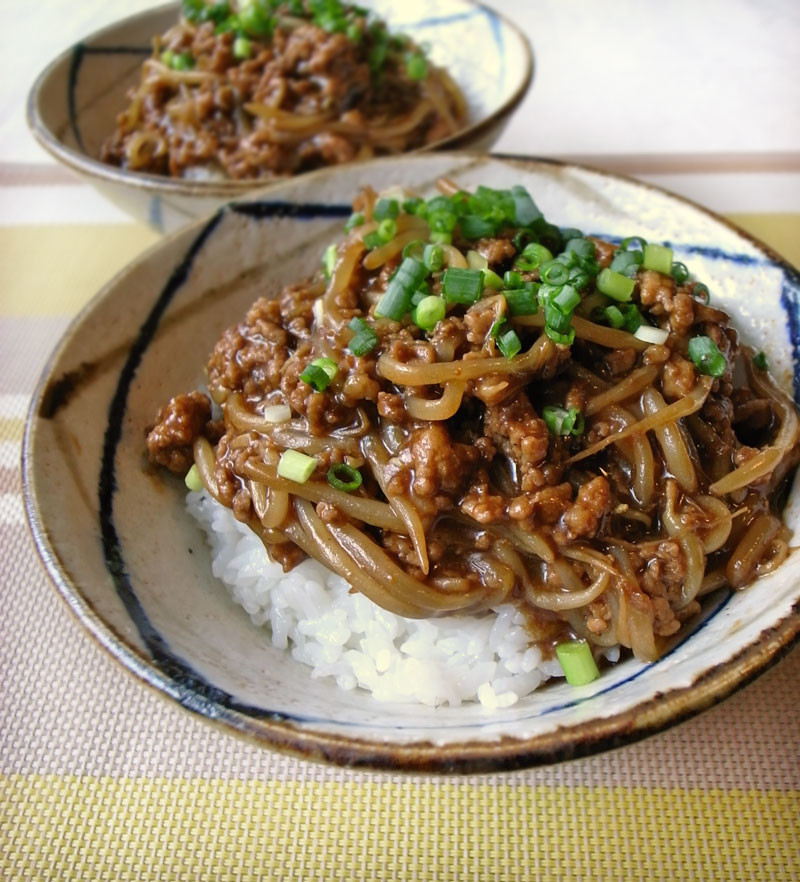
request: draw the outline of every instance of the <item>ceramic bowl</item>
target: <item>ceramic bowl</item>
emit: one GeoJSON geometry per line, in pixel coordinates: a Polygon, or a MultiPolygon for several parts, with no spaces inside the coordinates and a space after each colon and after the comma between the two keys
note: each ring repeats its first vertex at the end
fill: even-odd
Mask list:
{"type": "MultiPolygon", "coordinates": [[[[226,201],[264,187],[264,181],[194,181],[128,171],[102,163],[98,158],[103,141],[113,132],[117,114],[126,106],[125,93],[138,81],[140,65],[151,52],[151,39],[177,21],[179,4],[173,3],[132,16],[92,35],[57,57],[40,75],[29,93],[27,109],[28,126],[40,144],[53,156],[89,182],[126,213],[166,233],[212,211],[226,201]]],[[[424,149],[443,147],[485,150],[493,144],[528,87],[532,76],[532,57],[527,39],[511,22],[489,8],[469,0],[409,0],[400,4],[385,0],[371,0],[365,4],[388,23],[391,31],[408,34],[419,44],[429,44],[431,60],[450,71],[468,103],[468,123],[460,132],[424,149]]]]}
{"type": "MultiPolygon", "coordinates": [[[[437,177],[447,174],[464,187],[525,185],[550,221],[602,236],[638,235],[672,244],[676,253],[711,289],[714,302],[729,310],[747,341],[766,352],[777,382],[796,395],[800,389],[800,280],[778,257],[734,227],[682,199],[642,184],[585,168],[551,163],[437,153],[374,162],[300,176],[251,199],[233,204],[156,245],[112,280],[73,323],[45,370],[30,413],[24,448],[25,500],[36,543],[57,588],[88,631],[130,671],[189,710],[264,745],[335,763],[420,771],[478,771],[510,769],[582,755],[641,738],[717,702],[768,666],[800,633],[800,560],[795,552],[779,569],[738,594],[721,590],[708,598],[701,620],[655,664],[624,660],[579,690],[553,681],[512,707],[491,712],[476,704],[440,708],[380,703],[361,690],[342,692],[331,679],[311,679],[308,668],[276,648],[212,576],[205,540],[184,509],[184,483],[146,467],[143,437],[158,408],[172,395],[194,388],[219,333],[240,318],[258,293],[269,295],[314,271],[327,244],[340,234],[350,198],[363,184],[381,188],[394,184],[430,189],[437,177]]],[[[794,487],[785,515],[791,527],[800,526],[800,488],[794,487]]]]}

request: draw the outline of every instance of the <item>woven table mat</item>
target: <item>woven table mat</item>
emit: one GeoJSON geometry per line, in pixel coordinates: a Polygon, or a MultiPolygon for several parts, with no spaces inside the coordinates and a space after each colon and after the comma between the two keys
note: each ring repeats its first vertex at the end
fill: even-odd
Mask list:
{"type": "MultiPolygon", "coordinates": [[[[0,875],[8,879],[65,880],[429,880],[620,879],[787,880],[800,878],[800,705],[800,650],[795,650],[747,688],[697,718],[632,746],[573,762],[513,774],[456,778],[410,777],[344,770],[300,761],[245,743],[178,708],[138,682],[88,639],[49,583],[28,534],[21,498],[19,456],[26,409],[40,371],[69,319],[105,279],[156,237],[131,223],[110,226],[9,228],[0,230],[0,563],[0,875]]],[[[736,218],[800,264],[800,215],[736,218]]]]}

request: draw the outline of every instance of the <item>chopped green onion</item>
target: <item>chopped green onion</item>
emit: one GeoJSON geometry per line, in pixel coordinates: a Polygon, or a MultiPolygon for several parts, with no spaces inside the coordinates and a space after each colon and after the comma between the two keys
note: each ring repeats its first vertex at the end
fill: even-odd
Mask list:
{"type": "Polygon", "coordinates": [[[239,24],[246,33],[253,36],[266,36],[270,34],[274,26],[274,21],[259,4],[253,2],[239,7],[238,16],[239,24]]]}
{"type": "Polygon", "coordinates": [[[446,304],[443,298],[431,295],[423,298],[416,306],[413,315],[414,321],[417,326],[429,331],[433,329],[437,323],[445,317],[446,311],[446,304]]]}
{"type": "Polygon", "coordinates": [[[654,244],[648,244],[644,246],[643,268],[659,272],[669,276],[672,267],[673,249],[666,246],[654,244]]]}
{"type": "Polygon", "coordinates": [[[575,687],[586,685],[599,677],[599,671],[587,641],[571,641],[559,644],[556,648],[556,654],[568,684],[575,687]]]}
{"type": "Polygon", "coordinates": [[[235,39],[233,45],[232,50],[234,58],[241,60],[245,60],[251,57],[252,51],[252,45],[250,40],[246,37],[240,36],[235,39]]]}
{"type": "Polygon", "coordinates": [[[469,240],[475,240],[493,235],[496,229],[495,223],[479,215],[464,215],[459,219],[459,224],[462,237],[469,240]]]}
{"type": "Polygon", "coordinates": [[[196,464],[192,464],[192,465],[186,474],[184,479],[186,487],[191,491],[196,492],[202,491],[204,487],[198,468],[196,464]]]}
{"type": "Polygon", "coordinates": [[[630,301],[635,285],[634,280],[624,275],[609,268],[604,268],[599,274],[597,278],[597,288],[600,292],[613,299],[620,302],[625,302],[630,301]]]}
{"type": "Polygon", "coordinates": [[[625,319],[622,313],[618,307],[613,305],[603,308],[603,314],[611,327],[618,329],[622,328],[625,323],[625,319]]]}
{"type": "Polygon", "coordinates": [[[673,262],[671,266],[670,273],[677,284],[682,284],[688,280],[689,276],[689,271],[685,264],[678,262],[673,262]]]}
{"type": "Polygon", "coordinates": [[[545,324],[545,333],[554,343],[565,345],[572,345],[575,338],[575,331],[573,327],[570,328],[568,333],[561,333],[553,329],[553,328],[545,324]]]}
{"type": "Polygon", "coordinates": [[[313,387],[316,391],[321,392],[325,390],[338,373],[338,366],[334,360],[326,357],[322,357],[314,360],[308,365],[300,375],[300,379],[304,382],[313,387]]]}
{"type": "Polygon", "coordinates": [[[568,269],[559,261],[553,260],[540,266],[540,278],[546,283],[550,285],[562,285],[568,281],[569,275],[568,269]]]}
{"type": "Polygon", "coordinates": [[[564,247],[564,252],[573,254],[584,261],[589,259],[594,260],[596,256],[596,249],[594,244],[591,240],[581,237],[575,237],[569,239],[564,247]]]}
{"type": "Polygon", "coordinates": [[[532,315],[538,313],[538,304],[537,291],[533,283],[527,283],[524,287],[504,290],[503,294],[506,300],[511,316],[532,315]]]}
{"type": "Polygon", "coordinates": [[[636,330],[634,334],[636,338],[648,343],[657,345],[661,345],[665,344],[669,336],[669,330],[651,326],[642,323],[636,330]]]}
{"type": "Polygon", "coordinates": [[[345,33],[348,39],[355,43],[360,43],[364,35],[362,28],[355,22],[351,22],[347,26],[345,33]]]}
{"type": "Polygon", "coordinates": [[[507,320],[505,317],[501,317],[501,318],[493,323],[491,327],[489,332],[489,336],[493,339],[497,337],[502,327],[507,324],[507,320]]]}
{"type": "Polygon", "coordinates": [[[346,232],[350,232],[355,227],[363,225],[366,220],[362,212],[354,212],[350,217],[346,223],[344,228],[346,232]]]}
{"type": "Polygon", "coordinates": [[[521,342],[517,334],[514,330],[509,330],[497,338],[497,346],[500,351],[505,357],[510,359],[519,353],[522,347],[521,342]]]}
{"type": "Polygon", "coordinates": [[[417,214],[423,213],[427,214],[427,204],[421,197],[413,197],[406,200],[402,203],[402,208],[405,213],[418,215],[417,214]]]}
{"type": "Polygon", "coordinates": [[[515,267],[524,271],[532,271],[553,260],[553,255],[551,251],[543,245],[534,242],[526,245],[515,261],[515,267]]]}
{"type": "Polygon", "coordinates": [[[710,301],[710,291],[706,285],[698,282],[694,284],[692,292],[693,296],[700,298],[701,296],[706,306],[710,301]]]}
{"type": "Polygon", "coordinates": [[[336,244],[330,244],[327,248],[323,256],[323,267],[326,278],[330,278],[333,272],[338,256],[336,244]]]}
{"type": "Polygon", "coordinates": [[[505,272],[503,279],[505,285],[509,288],[520,288],[522,284],[522,275],[518,272],[509,270],[505,272]]]}
{"type": "Polygon", "coordinates": [[[373,349],[379,342],[378,337],[374,330],[369,326],[363,318],[355,317],[348,323],[348,328],[355,332],[349,343],[348,348],[353,354],[358,357],[365,355],[373,349]]]}
{"type": "Polygon", "coordinates": [[[579,239],[583,237],[583,233],[579,229],[573,228],[561,228],[560,233],[561,237],[564,242],[574,239],[579,239]]]}
{"type": "Polygon", "coordinates": [[[166,66],[171,68],[175,57],[174,52],[168,49],[162,52],[160,56],[160,61],[166,66]]]}
{"type": "Polygon", "coordinates": [[[405,257],[395,275],[390,281],[375,310],[375,315],[385,317],[399,322],[409,310],[412,296],[414,292],[424,280],[429,271],[422,262],[412,257],[405,257]]]}
{"type": "Polygon", "coordinates": [[[642,251],[648,244],[644,238],[637,236],[633,236],[622,239],[620,247],[623,252],[633,250],[637,250],[642,251]],[[634,249],[629,248],[634,244],[634,249]]]}
{"type": "Polygon", "coordinates": [[[277,468],[277,475],[297,483],[306,483],[316,469],[317,463],[315,458],[302,453],[298,451],[289,449],[284,451],[281,455],[277,468]]]}
{"type": "Polygon", "coordinates": [[[499,275],[492,270],[487,268],[482,270],[483,276],[483,283],[485,287],[491,288],[494,290],[500,290],[503,286],[503,281],[499,276],[499,275]]]}
{"type": "Polygon", "coordinates": [[[488,267],[488,259],[475,249],[467,251],[466,257],[468,268],[484,270],[488,267]]]}
{"type": "Polygon", "coordinates": [[[768,371],[768,364],[766,355],[762,350],[758,354],[753,357],[752,362],[755,367],[762,371],[768,371]]]}
{"type": "Polygon", "coordinates": [[[397,232],[397,222],[393,219],[388,217],[381,220],[376,231],[384,244],[392,240],[395,236],[397,232]]]}
{"type": "Polygon", "coordinates": [[[480,298],[483,287],[483,276],[481,271],[468,269],[449,267],[442,277],[442,289],[445,299],[449,303],[472,304],[480,298]]]}
{"type": "Polygon", "coordinates": [[[423,253],[422,260],[427,269],[432,272],[439,272],[443,268],[444,262],[444,252],[440,244],[426,244],[423,253]]]}
{"type": "Polygon", "coordinates": [[[374,230],[364,236],[363,241],[365,246],[369,251],[379,247],[385,243],[377,230],[374,230]]]}
{"type": "Polygon", "coordinates": [[[551,303],[562,313],[566,315],[571,314],[581,301],[580,296],[573,286],[565,285],[560,292],[552,298],[551,303]]]}
{"type": "Polygon", "coordinates": [[[433,244],[451,244],[452,240],[452,233],[441,231],[433,231],[429,237],[429,242],[433,244]]]}
{"type": "Polygon", "coordinates": [[[183,71],[192,69],[195,65],[195,60],[191,53],[187,52],[184,52],[177,55],[174,55],[170,65],[174,70],[183,71]]]}
{"type": "Polygon", "coordinates": [[[642,315],[638,308],[635,304],[622,304],[619,309],[624,318],[624,329],[630,333],[634,333],[643,323],[642,315]]]}
{"type": "Polygon", "coordinates": [[[640,250],[626,251],[621,250],[616,252],[609,266],[610,270],[632,278],[636,275],[643,259],[643,254],[640,250]]]}
{"type": "Polygon", "coordinates": [[[412,54],[407,57],[406,64],[406,72],[410,80],[418,81],[422,80],[427,76],[428,70],[428,66],[425,57],[419,54],[412,54]]]}
{"type": "Polygon", "coordinates": [[[380,221],[389,218],[393,219],[397,218],[400,210],[400,206],[398,200],[392,199],[380,198],[376,203],[373,209],[373,220],[380,221]]]}
{"type": "Polygon", "coordinates": [[[572,435],[577,436],[583,433],[585,426],[584,416],[578,408],[572,408],[568,410],[558,406],[548,405],[543,408],[542,417],[551,433],[560,436],[572,435]]]}
{"type": "Polygon", "coordinates": [[[546,329],[550,329],[560,334],[567,334],[572,326],[572,312],[562,312],[551,298],[545,304],[545,323],[546,329]]]}
{"type": "Polygon", "coordinates": [[[408,243],[403,249],[401,253],[401,258],[412,257],[419,259],[423,259],[425,245],[424,241],[419,238],[408,243]]]}
{"type": "Polygon", "coordinates": [[[688,350],[689,357],[700,373],[717,378],[723,376],[727,369],[727,361],[715,342],[708,336],[696,336],[689,341],[688,350]]]}
{"type": "Polygon", "coordinates": [[[429,212],[428,221],[430,228],[435,232],[445,232],[451,234],[455,228],[458,222],[458,216],[453,212],[448,209],[443,211],[429,212]]]}
{"type": "Polygon", "coordinates": [[[363,478],[360,472],[353,467],[344,463],[340,463],[331,467],[328,471],[327,475],[328,483],[336,489],[346,492],[352,492],[358,489],[363,483],[363,478]]]}
{"type": "Polygon", "coordinates": [[[511,195],[514,205],[514,213],[513,220],[517,226],[529,226],[543,217],[541,212],[536,205],[527,190],[522,185],[514,185],[511,189],[511,195]]]}

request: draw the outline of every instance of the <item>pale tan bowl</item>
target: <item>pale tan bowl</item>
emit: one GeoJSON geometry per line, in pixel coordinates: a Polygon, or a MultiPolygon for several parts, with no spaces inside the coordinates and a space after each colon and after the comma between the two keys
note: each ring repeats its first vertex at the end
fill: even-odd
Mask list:
{"type": "MultiPolygon", "coordinates": [[[[195,224],[158,244],[112,280],[74,322],[47,366],[32,407],[24,443],[24,497],[37,545],[56,586],[88,631],[131,672],[192,712],[267,746],[337,763],[418,771],[468,771],[510,769],[587,754],[641,738],[704,709],[754,677],[791,645],[800,631],[800,558],[795,551],[780,568],[739,593],[720,591],[706,599],[704,615],[658,662],[647,665],[628,658],[580,690],[554,681],[509,708],[490,711],[475,703],[454,707],[380,703],[360,688],[345,693],[330,678],[312,679],[309,668],[272,645],[268,630],[255,626],[212,574],[205,538],[186,511],[184,482],[146,467],[143,435],[159,407],[171,396],[196,387],[210,351],[223,329],[239,320],[256,295],[276,296],[284,285],[313,273],[328,243],[340,236],[352,196],[362,185],[431,187],[438,176],[448,175],[464,187],[525,185],[550,221],[602,236],[638,235],[674,246],[677,257],[711,288],[713,301],[729,311],[747,341],[766,352],[775,377],[788,391],[800,389],[800,370],[792,355],[800,352],[800,288],[797,273],[741,232],[684,200],[628,180],[574,166],[433,153],[306,174],[195,224]]],[[[794,487],[785,516],[795,531],[800,523],[800,490],[794,487]]]]}
{"type": "MultiPolygon", "coordinates": [[[[99,162],[101,144],[115,129],[117,115],[126,105],[125,92],[138,81],[141,62],[151,53],[151,39],[177,21],[179,4],[171,3],[133,16],[92,34],[59,56],[39,75],[28,96],[27,123],[38,142],[58,160],[83,177],[123,211],[161,231],[170,232],[194,218],[206,215],[224,202],[266,186],[264,181],[197,181],[128,171],[99,162]]],[[[468,123],[461,131],[425,149],[447,148],[490,149],[532,80],[532,55],[527,39],[511,22],[492,10],[471,0],[407,0],[403,3],[375,0],[366,3],[396,32],[407,33],[419,43],[429,44],[432,60],[449,71],[465,95],[468,106],[468,123]]]]}

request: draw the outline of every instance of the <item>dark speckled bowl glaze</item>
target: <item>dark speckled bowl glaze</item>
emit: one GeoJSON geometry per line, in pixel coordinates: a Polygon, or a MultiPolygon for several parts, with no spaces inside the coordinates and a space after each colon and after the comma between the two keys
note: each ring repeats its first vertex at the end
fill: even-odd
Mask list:
{"type": "MultiPolygon", "coordinates": [[[[261,744],[311,758],[358,766],[445,772],[503,770],[579,756],[640,738],[703,710],[755,676],[792,644],[800,631],[800,564],[795,552],[783,566],[740,593],[721,591],[708,597],[702,618],[658,662],[647,665],[628,658],[580,690],[553,682],[507,709],[490,712],[475,704],[441,708],[379,703],[363,691],[342,692],[328,679],[311,679],[308,668],[275,648],[211,574],[204,537],[185,511],[183,483],[146,467],[143,435],[160,405],[171,396],[194,387],[219,332],[239,319],[257,294],[276,295],[285,284],[309,275],[329,242],[339,235],[353,195],[362,185],[431,188],[437,176],[449,175],[465,187],[526,185],[550,221],[610,238],[634,234],[673,245],[676,256],[710,287],[714,301],[728,310],[747,341],[767,352],[774,376],[788,390],[800,390],[800,283],[796,272],[744,233],[684,200],[632,181],[575,166],[436,153],[312,173],[228,207],[163,241],[120,273],[76,319],[47,366],[30,413],[24,445],[25,501],[37,546],[59,591],[89,632],[130,671],[189,710],[261,744]]],[[[800,491],[793,489],[785,517],[795,529],[800,521],[800,491]]]]}
{"type": "MultiPolygon", "coordinates": [[[[98,158],[103,141],[113,132],[117,115],[126,106],[125,93],[138,81],[140,65],[151,52],[151,39],[177,21],[179,4],[174,3],[132,16],[88,37],[54,60],[38,77],[28,96],[27,115],[29,127],[40,144],[55,158],[85,178],[125,212],[159,230],[169,232],[218,208],[224,202],[265,186],[265,182],[224,180],[210,181],[179,179],[128,171],[102,163],[98,158]]],[[[490,149],[529,86],[532,76],[532,55],[527,39],[511,22],[489,8],[469,0],[404,0],[403,4],[384,0],[364,3],[386,21],[392,31],[409,34],[417,43],[429,45],[432,60],[452,73],[468,103],[468,123],[460,132],[426,148],[490,149]]]]}

